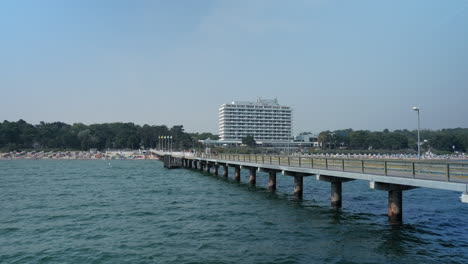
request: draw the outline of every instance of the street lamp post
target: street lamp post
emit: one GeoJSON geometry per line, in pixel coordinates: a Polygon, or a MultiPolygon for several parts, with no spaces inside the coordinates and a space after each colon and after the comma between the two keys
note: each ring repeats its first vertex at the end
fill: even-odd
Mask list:
{"type": "Polygon", "coordinates": [[[417,112],[418,118],[418,134],[417,132],[418,138],[418,159],[421,159],[421,154],[420,147],[421,149],[420,138],[420,108],[415,106],[414,108],[413,106],[413,110],[417,112]]]}
{"type": "MultiPolygon", "coordinates": [[[[335,150],[336,148],[336,141],[335,134],[336,133],[332,132],[331,135],[333,141],[334,147],[335,150]]],[[[330,150],[331,148],[331,143],[330,145],[330,150]]]]}

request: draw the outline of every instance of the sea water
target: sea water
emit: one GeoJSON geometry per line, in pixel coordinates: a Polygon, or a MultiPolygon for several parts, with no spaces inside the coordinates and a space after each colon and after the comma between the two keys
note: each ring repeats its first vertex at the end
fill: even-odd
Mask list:
{"type": "Polygon", "coordinates": [[[460,202],[460,193],[422,188],[404,192],[404,225],[392,226],[387,223],[387,192],[370,189],[367,181],[354,181],[343,184],[343,210],[330,209],[330,184],[308,177],[304,179],[304,201],[295,201],[293,194],[293,177],[277,175],[277,193],[270,193],[266,188],[269,176],[265,173],[257,173],[257,187],[249,187],[247,171],[242,171],[241,183],[233,182],[231,170],[228,179],[195,170],[179,169],[164,169],[161,162],[153,160],[128,161],[120,160],[5,160],[0,162],[0,263],[427,263],[468,263],[468,205],[460,202]]]}

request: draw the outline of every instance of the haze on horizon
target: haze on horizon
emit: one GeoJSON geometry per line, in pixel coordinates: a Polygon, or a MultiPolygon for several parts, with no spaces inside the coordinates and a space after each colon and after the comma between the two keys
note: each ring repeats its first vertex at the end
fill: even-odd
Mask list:
{"type": "Polygon", "coordinates": [[[339,1],[335,0],[295,1],[258,0],[250,1],[178,1],[61,1],[57,0],[29,1],[0,2],[0,120],[25,120],[32,123],[59,121],[74,123],[130,122],[154,125],[183,125],[188,132],[217,132],[218,109],[221,104],[237,100],[255,100],[259,97],[278,98],[280,104],[293,106],[294,134],[304,131],[316,132],[346,128],[376,130],[416,129],[416,113],[410,109],[418,105],[421,109],[421,127],[431,129],[468,127],[468,0],[440,1],[427,0],[409,1],[339,1]]]}

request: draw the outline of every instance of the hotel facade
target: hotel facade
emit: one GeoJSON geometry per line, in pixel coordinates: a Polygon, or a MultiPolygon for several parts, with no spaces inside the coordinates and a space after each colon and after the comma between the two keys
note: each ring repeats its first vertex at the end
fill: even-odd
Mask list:
{"type": "Polygon", "coordinates": [[[219,109],[219,133],[220,141],[228,143],[241,142],[243,138],[249,135],[253,136],[256,142],[261,144],[268,143],[276,143],[287,142],[291,140],[292,130],[292,109],[288,106],[283,106],[278,103],[277,99],[272,100],[259,98],[256,102],[244,101],[235,101],[231,103],[223,104],[219,109]]]}

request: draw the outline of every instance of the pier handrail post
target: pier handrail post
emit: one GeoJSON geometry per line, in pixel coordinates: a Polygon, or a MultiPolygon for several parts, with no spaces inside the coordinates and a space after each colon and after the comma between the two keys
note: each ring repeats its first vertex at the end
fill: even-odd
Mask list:
{"type": "Polygon", "coordinates": [[[312,156],[311,159],[311,168],[314,168],[314,160],[312,156]]]}
{"type": "Polygon", "coordinates": [[[451,164],[447,163],[446,168],[447,181],[449,182],[450,180],[450,165],[451,164]]]}
{"type": "Polygon", "coordinates": [[[270,154],[269,159],[270,163],[269,163],[271,166],[272,162],[272,156],[270,154]]]}
{"type": "Polygon", "coordinates": [[[342,171],[345,171],[345,161],[346,160],[342,159],[342,171]]]}
{"type": "Polygon", "coordinates": [[[299,157],[299,167],[303,167],[301,165],[301,157],[299,157]]]}
{"type": "Polygon", "coordinates": [[[387,162],[388,161],[384,161],[384,174],[386,177],[388,173],[387,162]]]}
{"type": "Polygon", "coordinates": [[[264,164],[264,155],[262,155],[262,164],[264,164]]]}
{"type": "Polygon", "coordinates": [[[328,171],[328,159],[325,158],[325,167],[328,171]]]}
{"type": "Polygon", "coordinates": [[[412,162],[412,175],[414,179],[416,175],[415,165],[415,162],[412,162]]]}
{"type": "Polygon", "coordinates": [[[290,166],[290,157],[288,156],[287,158],[288,166],[290,166]]]}
{"type": "Polygon", "coordinates": [[[364,160],[361,160],[361,170],[363,174],[365,171],[364,160]]]}

